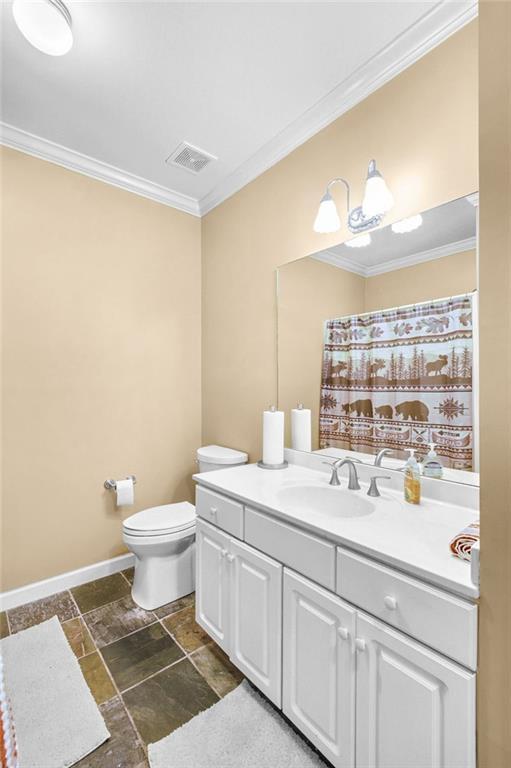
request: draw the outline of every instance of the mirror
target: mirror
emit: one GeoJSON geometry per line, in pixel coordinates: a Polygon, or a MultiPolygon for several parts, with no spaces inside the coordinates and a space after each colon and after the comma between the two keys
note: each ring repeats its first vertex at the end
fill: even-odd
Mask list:
{"type": "Polygon", "coordinates": [[[478,485],[477,302],[477,192],[397,223],[370,231],[370,244],[359,247],[356,238],[277,268],[278,408],[289,413],[299,403],[311,411],[311,440],[291,434],[291,418],[286,418],[286,446],[315,451],[336,458],[346,455],[374,465],[378,452],[387,449],[380,462],[383,468],[401,469],[412,447],[421,463],[433,444],[443,466],[443,479],[478,485]]]}

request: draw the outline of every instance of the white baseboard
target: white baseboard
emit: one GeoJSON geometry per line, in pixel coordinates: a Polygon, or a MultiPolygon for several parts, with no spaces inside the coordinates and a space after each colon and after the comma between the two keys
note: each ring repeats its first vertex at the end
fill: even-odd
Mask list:
{"type": "Polygon", "coordinates": [[[126,569],[134,565],[135,557],[131,552],[117,557],[90,565],[8,591],[0,593],[0,611],[8,610],[19,606],[54,594],[62,591],[126,569]]]}

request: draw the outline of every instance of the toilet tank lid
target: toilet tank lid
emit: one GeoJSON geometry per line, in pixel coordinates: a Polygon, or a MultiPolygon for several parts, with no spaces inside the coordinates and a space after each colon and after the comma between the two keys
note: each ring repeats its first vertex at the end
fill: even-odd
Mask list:
{"type": "Polygon", "coordinates": [[[202,447],[197,450],[197,458],[201,461],[209,463],[230,465],[243,464],[248,461],[248,454],[241,451],[216,445],[211,445],[202,447]]]}

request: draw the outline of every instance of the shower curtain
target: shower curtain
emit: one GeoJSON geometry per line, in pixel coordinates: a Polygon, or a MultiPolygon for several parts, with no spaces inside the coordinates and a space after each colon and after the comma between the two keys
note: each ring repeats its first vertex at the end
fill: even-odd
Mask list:
{"type": "Polygon", "coordinates": [[[460,296],[372,313],[329,320],[325,322],[320,411],[320,448],[335,447],[375,454],[382,447],[392,448],[404,457],[404,448],[417,448],[419,455],[427,452],[429,443],[434,442],[445,466],[460,469],[471,470],[473,466],[473,418],[472,385],[473,340],[472,293],[460,296]]]}

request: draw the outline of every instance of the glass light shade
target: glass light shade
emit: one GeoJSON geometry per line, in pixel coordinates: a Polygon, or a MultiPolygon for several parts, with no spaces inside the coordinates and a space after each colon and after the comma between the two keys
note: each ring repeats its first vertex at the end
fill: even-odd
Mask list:
{"type": "Polygon", "coordinates": [[[366,218],[371,218],[375,216],[382,216],[390,210],[394,204],[394,199],[385,181],[379,172],[375,170],[370,172],[366,181],[364,198],[362,204],[362,212],[366,218]]]}
{"type": "Polygon", "coordinates": [[[345,245],[352,248],[359,248],[368,246],[371,242],[371,236],[369,233],[365,233],[345,241],[345,245]]]}
{"type": "Polygon", "coordinates": [[[65,5],[59,0],[14,0],[12,8],[14,19],[21,33],[34,47],[46,54],[54,56],[60,56],[66,54],[71,48],[73,44],[73,36],[71,28],[71,17],[65,5]]]}
{"type": "Polygon", "coordinates": [[[418,214],[411,217],[406,218],[396,222],[391,225],[392,232],[399,234],[403,234],[411,232],[417,229],[422,225],[423,221],[421,214],[418,214]]]}
{"type": "Polygon", "coordinates": [[[330,233],[340,230],[341,224],[335,203],[329,192],[327,191],[321,200],[317,215],[313,227],[315,232],[324,234],[326,233],[330,233]]]}

